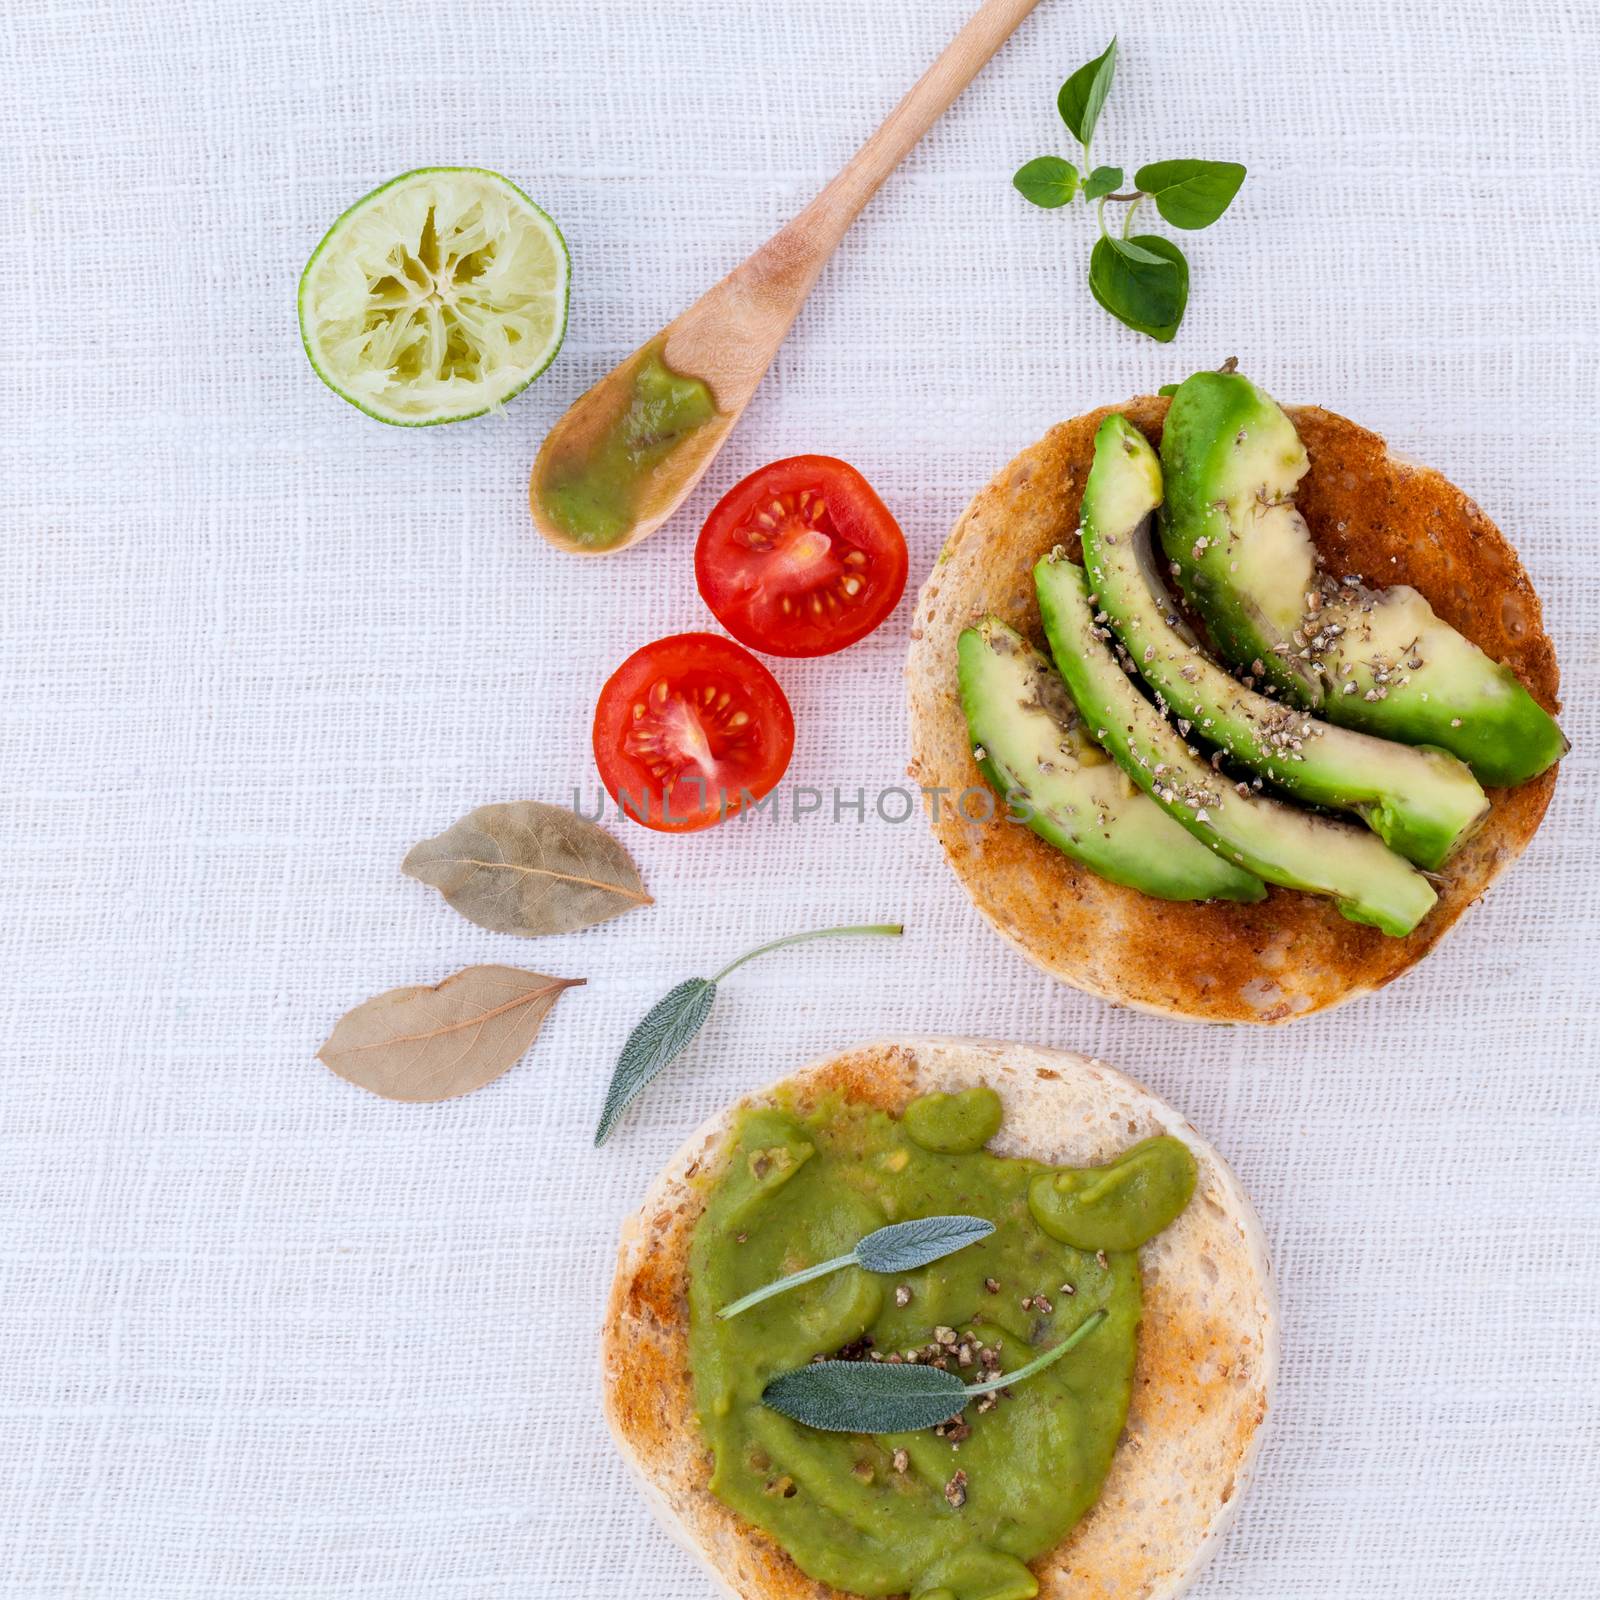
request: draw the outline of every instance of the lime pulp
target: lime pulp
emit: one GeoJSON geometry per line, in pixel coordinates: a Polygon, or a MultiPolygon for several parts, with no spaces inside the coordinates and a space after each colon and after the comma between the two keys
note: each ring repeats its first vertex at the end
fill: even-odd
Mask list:
{"type": "Polygon", "coordinates": [[[422,426],[460,420],[500,408],[544,371],[562,345],[567,318],[571,260],[558,226],[526,194],[502,176],[482,169],[440,167],[404,173],[355,203],[333,224],[307,263],[299,285],[299,320],[306,352],[317,374],[341,397],[378,420],[397,425],[422,426]]]}

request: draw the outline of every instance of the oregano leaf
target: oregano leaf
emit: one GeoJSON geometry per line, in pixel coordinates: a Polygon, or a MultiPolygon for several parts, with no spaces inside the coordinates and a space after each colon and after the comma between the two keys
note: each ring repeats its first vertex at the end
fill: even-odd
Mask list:
{"type": "Polygon", "coordinates": [[[1027,162],[1013,176],[1013,186],[1031,203],[1044,209],[1053,209],[1069,203],[1077,192],[1080,180],[1077,168],[1065,159],[1054,156],[1043,156],[1027,162]]]}
{"type": "MultiPolygon", "coordinates": [[[[1124,237],[1106,230],[1105,209],[1108,202],[1130,204],[1122,225],[1126,233],[1143,201],[1152,198],[1160,215],[1175,227],[1193,231],[1210,225],[1227,210],[1247,174],[1244,165],[1232,162],[1188,160],[1149,163],[1136,171],[1132,193],[1117,193],[1126,186],[1122,169],[1106,165],[1080,173],[1068,163],[1041,157],[1019,169],[1012,182],[1035,203],[1053,208],[1065,205],[1075,190],[1099,210],[1101,235],[1092,248],[1089,276],[1091,291],[1098,303],[1127,325],[1162,342],[1171,341],[1182,321],[1189,291],[1189,266],[1180,248],[1155,236],[1124,237]],[[1069,170],[1074,174],[1071,187],[1047,176],[1069,170]]],[[[1058,90],[1057,107],[1064,124],[1083,147],[1083,166],[1090,167],[1090,146],[1114,80],[1118,46],[1115,36],[1102,54],[1075,71],[1058,90]]]]}
{"type": "Polygon", "coordinates": [[[1151,267],[1120,252],[1109,237],[1101,236],[1091,255],[1089,281],[1092,295],[1102,307],[1127,326],[1160,342],[1170,342],[1176,333],[1186,308],[1189,280],[1187,260],[1177,245],[1159,235],[1141,235],[1130,241],[1145,252],[1159,256],[1177,270],[1151,267]]]}
{"type": "Polygon", "coordinates": [[[1086,201],[1093,202],[1118,189],[1125,179],[1121,167],[1101,166],[1095,168],[1084,182],[1083,193],[1086,201]]]}
{"type": "Polygon", "coordinates": [[[1141,167],[1134,176],[1138,188],[1152,197],[1162,218],[1175,227],[1191,231],[1205,228],[1222,216],[1237,193],[1246,175],[1246,168],[1239,163],[1196,160],[1175,160],[1154,163],[1141,167]]]}
{"type": "Polygon", "coordinates": [[[1115,36],[1102,55],[1080,68],[1069,77],[1058,92],[1058,110],[1063,121],[1074,137],[1087,151],[1114,78],[1117,44],[1115,36]]]}
{"type": "Polygon", "coordinates": [[[1166,258],[1140,243],[1138,239],[1124,239],[1114,235],[1107,235],[1106,240],[1117,253],[1130,262],[1167,272],[1171,271],[1172,263],[1166,258]]]}

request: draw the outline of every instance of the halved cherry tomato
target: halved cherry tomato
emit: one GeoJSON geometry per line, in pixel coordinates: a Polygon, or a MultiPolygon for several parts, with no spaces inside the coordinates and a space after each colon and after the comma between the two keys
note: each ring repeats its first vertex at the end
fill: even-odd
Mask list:
{"type": "Polygon", "coordinates": [[[659,831],[690,831],[710,826],[770,792],[787,768],[795,738],[790,705],[773,675],[744,648],[718,635],[688,632],[659,640],[630,655],[603,686],[595,714],[592,743],[602,782],[614,801],[633,819],[659,831]]]}
{"type": "Polygon", "coordinates": [[[773,655],[805,658],[839,651],[870,633],[892,612],[904,589],[908,567],[907,546],[895,519],[859,471],[839,459],[813,455],[780,460],[753,473],[730,490],[711,512],[696,546],[696,578],[702,597],[724,627],[744,644],[773,655]]]}

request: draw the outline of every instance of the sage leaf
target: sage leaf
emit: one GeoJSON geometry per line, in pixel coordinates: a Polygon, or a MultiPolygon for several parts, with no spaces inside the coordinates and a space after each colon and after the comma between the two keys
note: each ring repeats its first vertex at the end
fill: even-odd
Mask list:
{"type": "Polygon", "coordinates": [[[922,1430],[950,1420],[973,1398],[1021,1383],[1059,1360],[1108,1318],[1103,1308],[1089,1315],[1068,1338],[1013,1372],[1003,1372],[979,1383],[966,1386],[954,1374],[923,1364],[839,1360],[819,1362],[777,1376],[765,1386],[762,1403],[790,1419],[823,1431],[886,1434],[922,1430]]]}
{"type": "Polygon", "coordinates": [[[594,1141],[597,1147],[608,1139],[623,1111],[645,1087],[698,1033],[712,1010],[717,990],[715,981],[692,977],[676,986],[650,1009],[630,1034],[621,1051],[599,1120],[594,1141]]]}
{"type": "Polygon", "coordinates": [[[597,1147],[607,1140],[625,1108],[662,1069],[683,1050],[701,1029],[714,1003],[718,984],[744,963],[777,949],[817,939],[853,935],[899,936],[904,930],[901,924],[848,925],[801,933],[769,942],[738,957],[710,979],[691,978],[679,984],[651,1008],[630,1034],[618,1058],[596,1129],[594,1142],[597,1147]]]}
{"type": "Polygon", "coordinates": [[[764,1405],[793,1420],[823,1431],[866,1433],[898,1433],[934,1427],[951,1419],[967,1404],[967,1387],[955,1375],[924,1364],[894,1364],[866,1361],[823,1361],[779,1375],[767,1384],[761,1397],[764,1405]]]}
{"type": "Polygon", "coordinates": [[[384,1098],[406,1102],[434,1102],[467,1094],[499,1078],[526,1053],[561,992],[585,982],[495,964],[466,968],[434,986],[396,988],[368,1000],[341,1017],[317,1055],[338,1077],[384,1098]]]}
{"type": "Polygon", "coordinates": [[[1115,36],[1103,54],[1079,69],[1067,79],[1058,93],[1058,110],[1063,121],[1074,137],[1087,151],[1114,78],[1117,46],[1115,36]]]}
{"type": "Polygon", "coordinates": [[[1059,157],[1045,156],[1026,162],[1013,176],[1013,186],[1030,202],[1044,209],[1057,208],[1070,202],[1078,190],[1079,174],[1076,166],[1059,157]]]}
{"type": "Polygon", "coordinates": [[[404,873],[436,888],[456,911],[481,928],[528,937],[576,931],[653,902],[628,851],[601,827],[563,807],[527,801],[480,806],[439,835],[415,845],[403,860],[404,873]]]}
{"type": "Polygon", "coordinates": [[[1091,256],[1089,279],[1091,291],[1097,302],[1125,325],[1160,342],[1170,342],[1181,323],[1187,301],[1189,278],[1187,260],[1173,242],[1158,235],[1143,235],[1122,243],[1132,243],[1177,268],[1151,267],[1118,250],[1109,236],[1098,239],[1091,256]]]}
{"type": "Polygon", "coordinates": [[[995,1231],[994,1224],[986,1219],[958,1214],[925,1217],[887,1226],[865,1236],[855,1247],[854,1258],[865,1269],[876,1273],[891,1274],[912,1270],[944,1257],[992,1235],[995,1231]]]}
{"type": "Polygon", "coordinates": [[[875,1273],[892,1274],[912,1270],[955,1252],[995,1233],[994,1223],[968,1215],[939,1215],[888,1225],[864,1236],[851,1252],[801,1270],[766,1285],[721,1308],[716,1315],[725,1320],[789,1290],[852,1265],[875,1273]]]}
{"type": "Polygon", "coordinates": [[[1175,227],[1191,231],[1205,228],[1220,218],[1234,199],[1246,175],[1246,168],[1238,163],[1195,160],[1176,160],[1153,163],[1140,168],[1134,177],[1137,187],[1152,197],[1162,218],[1175,227]]]}
{"type": "Polygon", "coordinates": [[[1101,166],[1094,169],[1084,183],[1083,192],[1086,201],[1093,202],[1118,189],[1122,184],[1124,177],[1123,171],[1120,167],[1101,166]]]}

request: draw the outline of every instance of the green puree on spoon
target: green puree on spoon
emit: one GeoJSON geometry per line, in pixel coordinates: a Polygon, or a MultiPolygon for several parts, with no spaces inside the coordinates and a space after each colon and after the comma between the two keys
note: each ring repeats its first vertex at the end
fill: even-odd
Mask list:
{"type": "Polygon", "coordinates": [[[1001,1125],[1000,1098],[988,1088],[915,1099],[900,1117],[840,1099],[745,1111],[690,1245],[689,1350],[698,1422],[716,1460],[710,1487],[726,1504],[774,1537],[808,1576],[855,1595],[911,1595],[916,1600],[1029,1600],[1038,1590],[1027,1563],[1052,1549],[1096,1501],[1127,1416],[1142,1304],[1137,1247],[1170,1223],[1186,1206],[1196,1181],[1193,1155],[1174,1137],[1149,1138],[1103,1166],[1078,1170],[996,1155],[983,1148],[1001,1125]],[[827,1432],[798,1423],[761,1403],[768,1382],[819,1357],[938,1362],[968,1384],[1020,1368],[1102,1308],[1108,1315],[1092,1336],[1012,1391],[981,1395],[952,1423],[888,1436],[827,1432]],[[852,1265],[723,1319],[717,1310],[782,1276],[848,1253],[866,1233],[911,1218],[960,1213],[993,1221],[996,1233],[910,1272],[884,1277],[852,1265]]]}
{"type": "Polygon", "coordinates": [[[626,407],[594,436],[579,440],[540,463],[532,491],[542,512],[580,548],[601,552],[625,537],[656,503],[678,492],[672,457],[682,443],[718,414],[712,391],[702,380],[670,371],[657,345],[642,350],[633,372],[626,407]]]}

